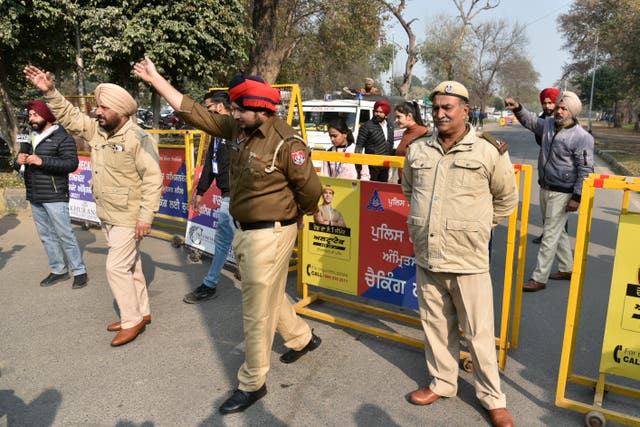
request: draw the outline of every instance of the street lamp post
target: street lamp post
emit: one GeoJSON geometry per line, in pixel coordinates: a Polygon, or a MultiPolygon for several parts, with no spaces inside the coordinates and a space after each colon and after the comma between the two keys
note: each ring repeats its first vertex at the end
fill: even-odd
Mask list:
{"type": "Polygon", "coordinates": [[[589,132],[593,131],[592,130],[592,112],[593,98],[595,81],[596,67],[598,50],[598,46],[599,36],[596,32],[595,50],[594,55],[594,59],[592,77],[589,106],[589,115],[588,124],[589,132]]]}

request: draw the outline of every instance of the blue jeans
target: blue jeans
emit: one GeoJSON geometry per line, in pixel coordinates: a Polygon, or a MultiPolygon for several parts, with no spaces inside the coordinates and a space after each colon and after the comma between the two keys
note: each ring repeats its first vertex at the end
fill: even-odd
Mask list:
{"type": "Polygon", "coordinates": [[[218,221],[214,241],[214,256],[209,270],[203,281],[205,285],[211,288],[216,288],[220,275],[233,240],[235,230],[232,218],[229,211],[229,205],[230,201],[229,197],[224,197],[218,210],[218,221]]]}
{"type": "Polygon", "coordinates": [[[80,248],[71,225],[68,202],[52,202],[50,203],[31,203],[31,207],[34,221],[38,232],[48,257],[51,272],[55,274],[62,274],[68,271],[64,257],[65,255],[71,267],[71,271],[74,276],[81,274],[86,273],[86,268],[83,262],[80,248]]]}

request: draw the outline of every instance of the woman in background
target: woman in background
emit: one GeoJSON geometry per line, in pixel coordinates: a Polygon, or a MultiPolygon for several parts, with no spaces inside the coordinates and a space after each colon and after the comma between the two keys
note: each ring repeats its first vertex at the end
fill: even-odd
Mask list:
{"type": "MultiPolygon", "coordinates": [[[[398,127],[404,129],[404,132],[400,143],[395,151],[395,155],[405,157],[408,145],[414,140],[425,135],[429,135],[431,131],[428,127],[424,125],[420,112],[420,106],[414,101],[408,101],[400,104],[395,107],[395,122],[398,127]]],[[[388,182],[396,183],[400,183],[402,174],[402,169],[398,168],[397,173],[389,174],[394,178],[388,182]]]]}
{"type": "MultiPolygon", "coordinates": [[[[368,165],[359,165],[348,163],[323,161],[321,174],[324,176],[347,179],[359,179],[367,181],[370,179],[368,165]]],[[[333,146],[326,151],[349,153],[354,153],[355,147],[355,141],[352,132],[343,120],[338,120],[328,124],[328,131],[333,146]]]]}

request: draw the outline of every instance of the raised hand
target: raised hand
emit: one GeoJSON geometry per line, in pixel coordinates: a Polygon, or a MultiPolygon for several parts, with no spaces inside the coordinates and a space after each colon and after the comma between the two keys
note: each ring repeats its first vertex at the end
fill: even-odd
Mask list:
{"type": "Polygon", "coordinates": [[[50,73],[40,69],[32,65],[27,65],[23,71],[27,79],[32,82],[32,84],[42,91],[46,95],[52,93],[55,89],[55,83],[53,77],[50,73]]]}
{"type": "Polygon", "coordinates": [[[139,62],[134,65],[134,73],[144,81],[150,83],[155,77],[160,76],[154,64],[148,56],[145,56],[145,59],[139,62]]]}
{"type": "Polygon", "coordinates": [[[516,109],[519,107],[519,103],[514,99],[508,97],[504,99],[505,105],[505,109],[507,110],[511,110],[511,111],[516,109]]]}

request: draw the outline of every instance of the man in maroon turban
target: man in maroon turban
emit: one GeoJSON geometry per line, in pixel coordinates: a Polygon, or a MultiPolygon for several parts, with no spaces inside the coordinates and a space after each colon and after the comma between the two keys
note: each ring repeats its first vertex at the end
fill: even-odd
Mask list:
{"type": "Polygon", "coordinates": [[[31,130],[30,143],[22,144],[15,161],[15,168],[20,170],[25,182],[27,199],[31,206],[34,222],[48,258],[50,274],[40,282],[40,286],[47,287],[69,279],[71,271],[73,278],[72,289],[84,288],[88,280],[86,268],[82,258],[81,250],[71,225],[69,209],[69,174],[78,168],[78,159],[75,140],[62,126],[55,124],[56,118],[44,101],[31,99],[26,106],[31,130]]]}
{"type": "MultiPolygon", "coordinates": [[[[373,118],[362,125],[358,133],[356,144],[355,152],[360,153],[382,155],[392,155],[394,142],[394,129],[392,123],[386,119],[391,111],[391,106],[386,100],[379,100],[374,105],[373,118]]],[[[371,181],[387,182],[389,175],[389,168],[384,166],[369,166],[370,178],[371,181]]]]}

